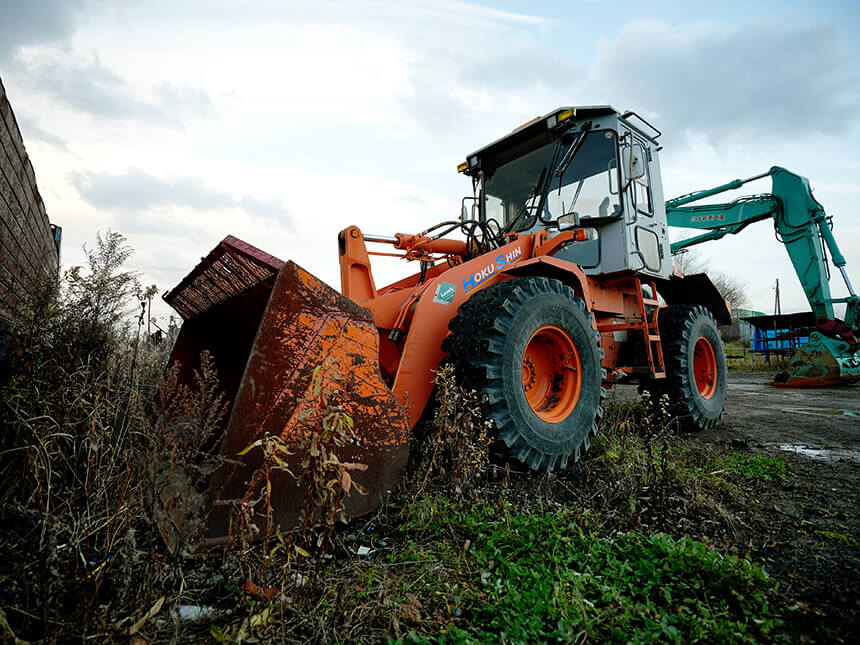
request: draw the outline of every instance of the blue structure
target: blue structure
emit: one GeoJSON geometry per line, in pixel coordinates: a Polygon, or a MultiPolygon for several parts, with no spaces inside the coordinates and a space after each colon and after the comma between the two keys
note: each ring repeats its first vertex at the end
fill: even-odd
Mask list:
{"type": "Polygon", "coordinates": [[[811,311],[786,314],[751,316],[741,319],[753,326],[753,336],[751,344],[752,351],[764,355],[765,361],[769,363],[771,354],[781,356],[791,355],[802,345],[808,342],[810,331],[815,329],[815,316],[811,311]]]}

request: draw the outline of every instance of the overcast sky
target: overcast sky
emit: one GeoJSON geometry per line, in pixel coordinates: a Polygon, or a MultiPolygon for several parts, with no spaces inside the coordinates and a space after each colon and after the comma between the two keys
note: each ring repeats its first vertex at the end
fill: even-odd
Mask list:
{"type": "MultiPolygon", "coordinates": [[[[467,154],[535,116],[565,105],[609,104],[645,115],[664,132],[663,177],[667,197],[753,175],[779,164],[810,178],[816,196],[830,215],[855,284],[860,284],[860,38],[858,3],[833,1],[613,2],[332,2],[173,0],[0,0],[0,73],[21,128],[51,220],[64,230],[64,265],[82,262],[81,246],[109,227],[124,234],[136,251],[130,265],[163,291],[172,287],[224,236],[231,233],[281,258],[292,259],[334,286],[338,285],[336,234],[352,223],[371,233],[417,232],[441,220],[455,218],[470,185],[455,169],[467,154]]],[[[806,308],[799,284],[770,223],[759,223],[739,236],[702,246],[698,254],[714,270],[733,274],[746,283],[753,308],[772,313],[774,279],[780,278],[783,312],[806,308]]],[[[837,274],[830,283],[838,295],[846,293],[837,274]]],[[[770,183],[761,181],[746,192],[767,192],[770,183]]],[[[383,275],[394,278],[399,267],[386,266],[383,275]]]]}

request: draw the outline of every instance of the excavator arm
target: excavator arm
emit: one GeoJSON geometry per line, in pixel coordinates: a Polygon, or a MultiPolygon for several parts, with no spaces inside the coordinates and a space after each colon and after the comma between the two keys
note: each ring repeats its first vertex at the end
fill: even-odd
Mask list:
{"type": "Polygon", "coordinates": [[[784,244],[816,319],[816,330],[811,332],[809,341],[796,351],[786,371],[777,374],[773,384],[784,386],[818,386],[850,383],[860,379],[860,301],[846,271],[846,261],[839,249],[831,229],[831,219],[812,194],[808,179],[776,166],[765,173],[745,179],[739,179],[714,188],[691,193],[665,202],[669,226],[704,230],[704,233],[673,243],[670,250],[674,253],[695,245],[740,232],[752,223],[768,219],[773,220],[776,238],[784,244]],[[732,202],[699,204],[695,202],[738,188],[747,183],[769,176],[772,181],[772,193],[742,197],[732,202]],[[845,298],[833,298],[830,290],[827,252],[834,266],[839,268],[850,295],[845,298]],[[834,303],[846,303],[845,323],[835,319],[834,303]]]}
{"type": "Polygon", "coordinates": [[[745,179],[738,179],[712,189],[694,192],[665,202],[669,226],[706,230],[705,233],[672,243],[670,250],[674,253],[694,245],[739,233],[752,223],[764,220],[773,220],[777,238],[784,244],[814,314],[819,318],[835,319],[834,303],[846,302],[846,323],[852,328],[855,336],[860,336],[860,303],[846,270],[846,260],[840,251],[831,229],[831,217],[827,216],[821,204],[813,197],[808,179],[776,166],[765,173],[745,179]],[[703,199],[731,190],[737,189],[750,182],[768,176],[772,177],[772,193],[742,197],[729,203],[693,204],[703,199]],[[830,291],[827,252],[833,263],[840,271],[850,294],[848,298],[833,298],[830,291]]]}

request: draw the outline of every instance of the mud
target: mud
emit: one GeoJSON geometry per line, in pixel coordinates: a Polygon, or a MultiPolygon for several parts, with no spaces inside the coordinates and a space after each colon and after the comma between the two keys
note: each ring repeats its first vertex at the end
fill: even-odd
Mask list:
{"type": "MultiPolygon", "coordinates": [[[[774,603],[785,623],[779,635],[789,642],[811,643],[854,642],[860,630],[860,595],[857,590],[860,571],[860,522],[858,518],[860,447],[860,382],[842,387],[790,389],[771,386],[772,373],[730,372],[726,410],[717,426],[707,431],[674,433],[670,443],[686,452],[689,463],[705,474],[710,464],[733,452],[750,457],[780,458],[791,466],[791,474],[783,480],[730,476],[731,487],[713,496],[711,510],[663,507],[654,501],[638,517],[640,530],[660,530],[678,537],[688,535],[724,552],[744,555],[761,564],[779,584],[774,603]]],[[[510,481],[510,487],[491,480],[482,486],[480,496],[489,500],[501,495],[523,509],[538,497],[558,506],[582,507],[597,503],[596,511],[611,525],[613,514],[624,518],[624,508],[607,509],[620,500],[613,498],[613,485],[599,449],[584,454],[583,461],[549,478],[524,471],[510,481]]],[[[615,385],[603,407],[608,410],[640,401],[636,385],[615,385]]],[[[694,499],[696,491],[668,490],[669,500],[694,499]]],[[[623,518],[617,528],[629,531],[630,527],[623,518]]],[[[630,503],[623,495],[622,506],[630,503]]]]}
{"type": "MultiPolygon", "coordinates": [[[[860,493],[857,483],[860,441],[860,384],[812,389],[786,389],[769,385],[772,373],[730,372],[725,413],[716,427],[706,431],[673,433],[669,442],[684,454],[691,471],[700,473],[700,486],[709,479],[711,464],[732,453],[750,457],[777,457],[792,466],[786,479],[726,475],[730,483],[724,488],[707,487],[708,502],[699,505],[695,483],[668,482],[660,499],[661,482],[638,491],[643,510],[629,517],[629,490],[611,477],[624,475],[606,470],[605,456],[597,446],[583,456],[583,461],[550,476],[540,476],[520,466],[523,472],[507,474],[507,464],[480,486],[479,496],[487,501],[502,497],[520,509],[528,509],[536,498],[557,507],[591,508],[606,529],[662,531],[677,537],[688,535],[723,552],[744,555],[761,564],[779,584],[772,604],[785,622],[776,639],[802,643],[855,642],[860,629],[860,594],[856,591],[860,573],[860,522],[857,511],[860,493]]],[[[615,385],[603,407],[609,411],[640,402],[636,385],[615,385]]],[[[609,412],[603,423],[612,423],[609,412]]]]}
{"type": "Polygon", "coordinates": [[[784,389],[766,385],[772,374],[730,372],[726,412],[720,424],[711,431],[690,434],[686,441],[717,452],[780,457],[791,463],[794,475],[784,482],[755,482],[745,494],[747,505],[734,543],[761,563],[780,584],[780,592],[797,608],[792,616],[794,637],[808,631],[820,636],[830,631],[835,641],[859,632],[860,598],[856,587],[860,576],[860,536],[858,471],[860,456],[860,385],[809,389],[784,389]]]}
{"type": "MultiPolygon", "coordinates": [[[[860,597],[856,591],[860,572],[860,523],[857,512],[860,495],[857,484],[860,448],[860,383],[838,388],[791,390],[767,385],[773,374],[730,372],[726,412],[714,429],[698,432],[669,432],[656,441],[661,446],[663,441],[684,458],[689,478],[653,480],[643,487],[641,464],[629,462],[623,470],[613,470],[598,443],[577,464],[551,474],[537,474],[501,456],[471,494],[489,503],[509,504],[523,512],[565,507],[589,510],[588,518],[604,531],[663,531],[675,537],[690,536],[723,553],[744,555],[761,564],[778,585],[770,604],[784,622],[774,640],[778,642],[805,643],[855,642],[860,629],[860,597]],[[783,479],[747,478],[739,474],[726,474],[722,484],[714,484],[714,464],[728,454],[779,458],[791,465],[791,473],[783,479]],[[639,505],[632,511],[631,499],[639,505]]],[[[636,385],[616,385],[605,402],[604,433],[615,411],[640,401],[636,385]]],[[[404,537],[397,518],[390,525],[378,515],[373,521],[389,547],[402,548],[404,537]]]]}

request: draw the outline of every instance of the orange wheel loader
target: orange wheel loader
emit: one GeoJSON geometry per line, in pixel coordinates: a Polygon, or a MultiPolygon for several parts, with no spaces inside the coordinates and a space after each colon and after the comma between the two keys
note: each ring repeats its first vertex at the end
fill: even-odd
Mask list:
{"type": "Polygon", "coordinates": [[[681,276],[673,271],[658,157],[660,132],[633,112],[620,113],[609,106],[561,107],[469,155],[458,170],[471,179],[473,191],[458,219],[437,224],[418,234],[369,235],[352,225],[338,235],[342,291],[335,291],[292,262],[284,262],[234,238],[225,238],[165,299],[185,320],[170,361],[181,364],[182,380],[188,383],[204,349],[213,356],[229,407],[220,451],[231,461],[214,473],[209,481],[209,541],[224,539],[242,505],[261,495],[263,451],[242,452],[257,439],[276,436],[290,449],[286,468],[270,470],[274,519],[287,529],[299,521],[307,492],[298,483],[308,438],[332,406],[352,421],[355,437],[338,448],[338,460],[367,465],[352,476],[367,494],[352,490],[345,501],[347,515],[355,516],[373,509],[396,484],[407,461],[411,432],[432,400],[435,370],[446,359],[454,365],[459,382],[484,394],[487,416],[510,456],[535,470],[551,471],[577,461],[595,433],[605,390],[620,378],[637,380],[668,394],[674,413],[690,426],[707,429],[721,417],[726,396],[726,359],[716,323],[729,323],[727,306],[706,275],[681,276]],[[417,272],[383,288],[374,282],[369,256],[393,252],[416,263],[417,272]],[[319,378],[336,380],[335,398],[321,401],[319,378]]]}

